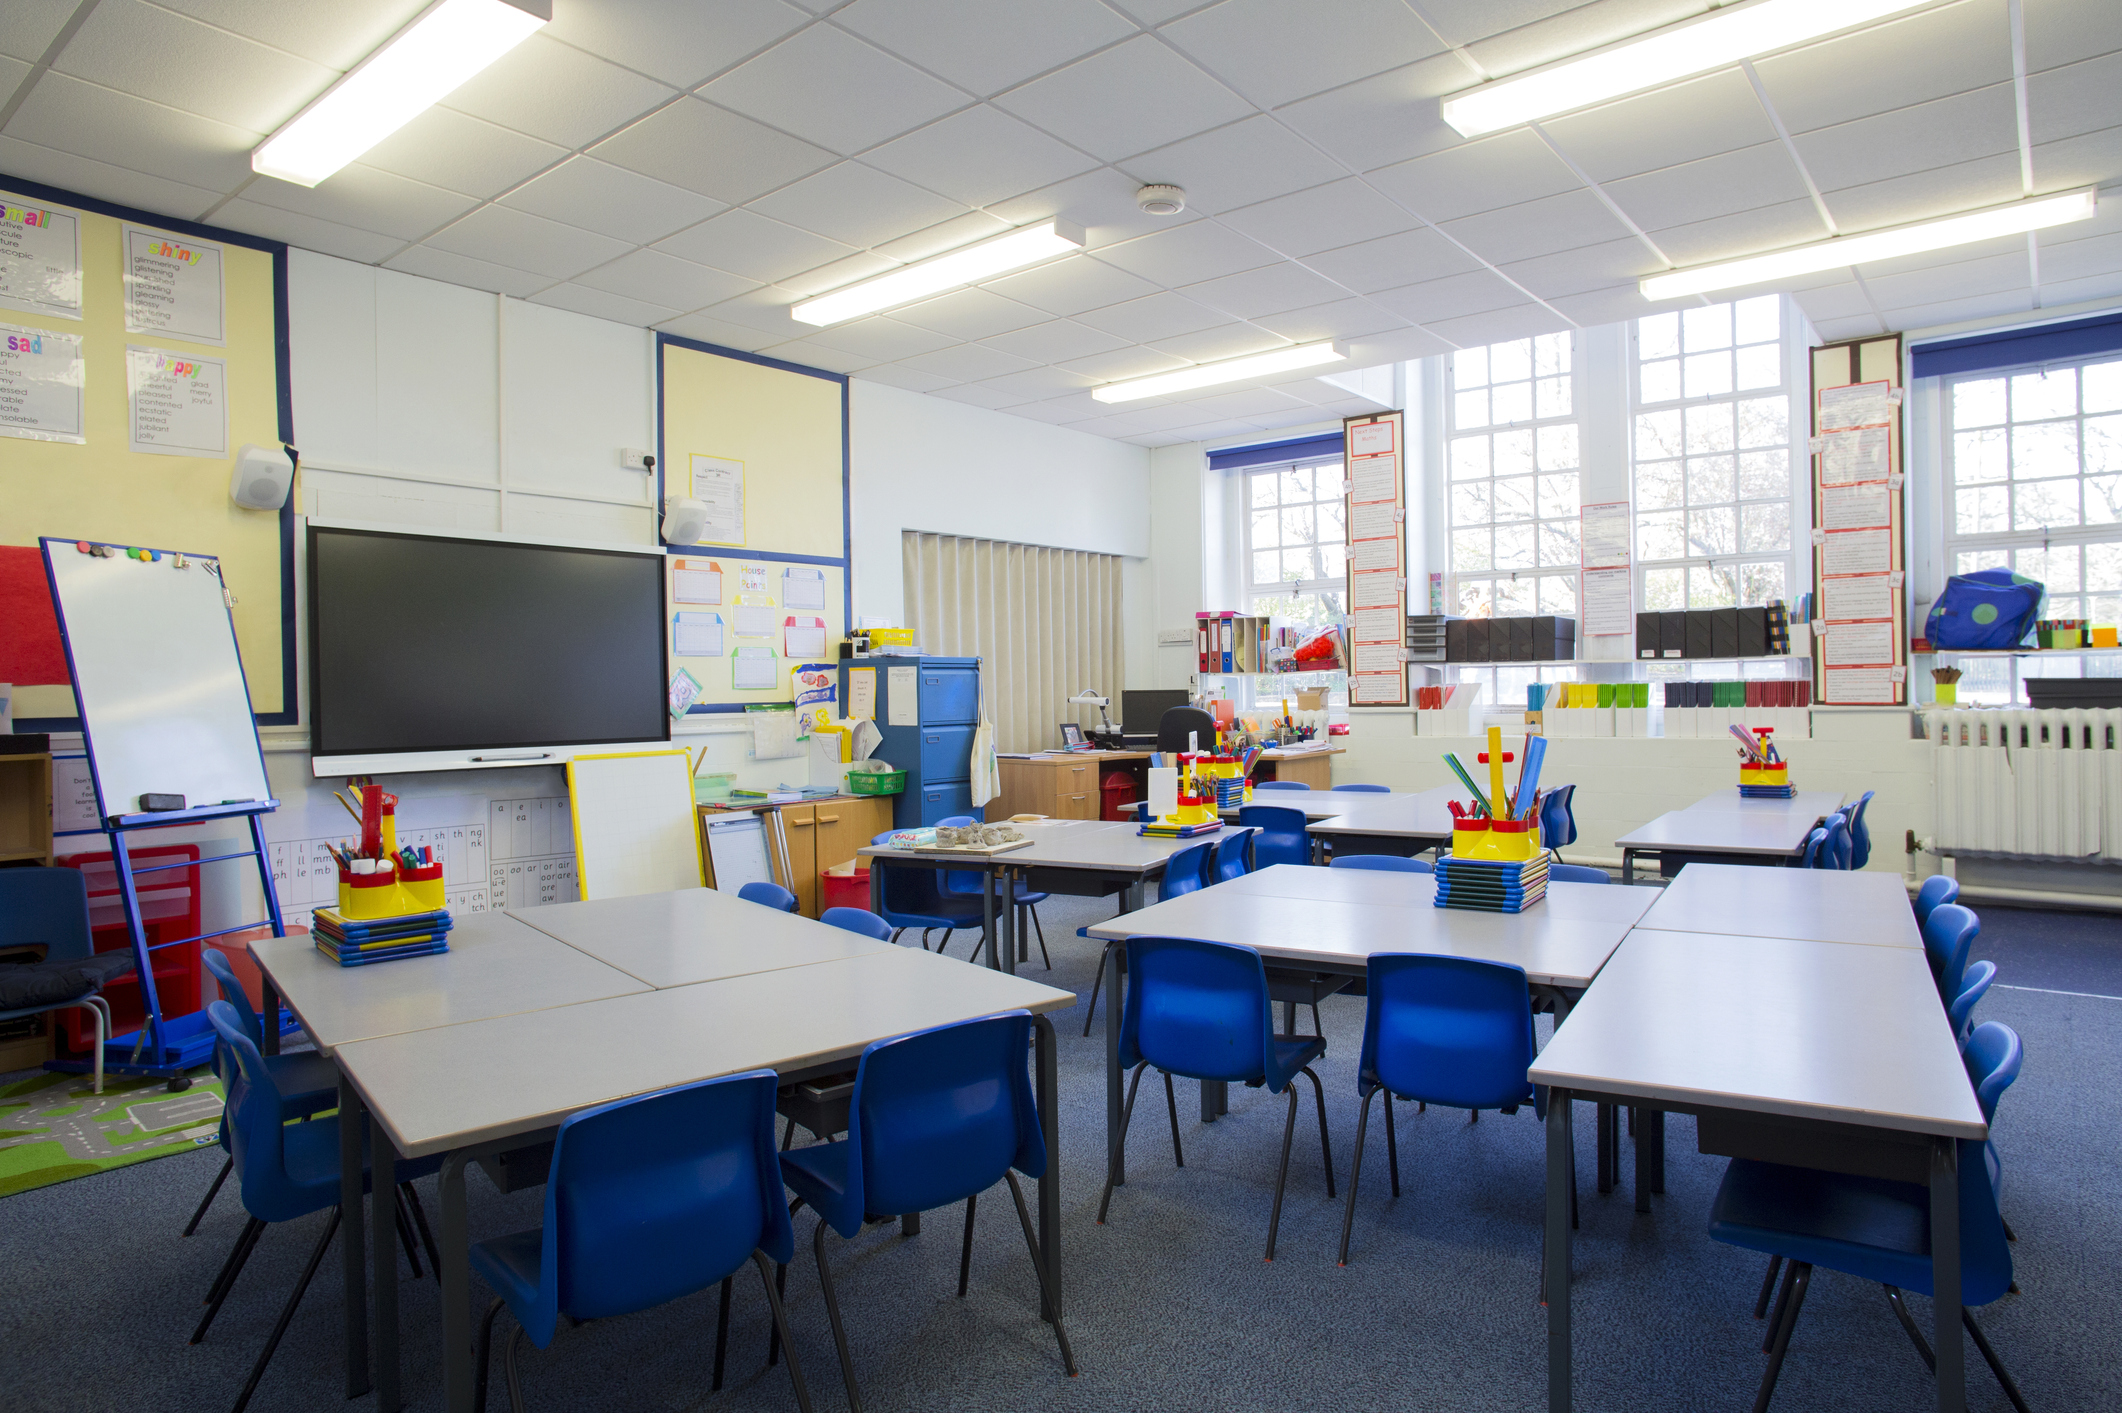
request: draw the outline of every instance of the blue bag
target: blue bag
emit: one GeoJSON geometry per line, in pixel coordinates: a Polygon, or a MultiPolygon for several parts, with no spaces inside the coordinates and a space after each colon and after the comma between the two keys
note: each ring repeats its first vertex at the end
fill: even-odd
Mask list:
{"type": "Polygon", "coordinates": [[[1935,649],[1996,650],[2017,648],[2032,630],[2046,597],[2044,585],[2007,569],[1994,569],[1952,576],[1930,609],[1924,634],[1935,649]]]}

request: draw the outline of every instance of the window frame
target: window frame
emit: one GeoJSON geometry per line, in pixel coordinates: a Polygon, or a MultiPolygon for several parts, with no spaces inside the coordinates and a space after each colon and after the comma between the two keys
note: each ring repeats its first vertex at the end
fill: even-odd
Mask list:
{"type": "MultiPolygon", "coordinates": [[[[1339,545],[1344,549],[1344,572],[1340,577],[1262,582],[1253,580],[1254,561],[1252,480],[1256,476],[1279,475],[1294,470],[1331,468],[1337,490],[1330,496],[1316,491],[1309,505],[1334,504],[1345,510],[1346,456],[1294,459],[1239,468],[1237,489],[1242,596],[1247,614],[1257,613],[1257,602],[1263,598],[1341,595],[1341,603],[1329,617],[1346,618],[1348,583],[1345,567],[1346,524],[1339,545]]],[[[1315,522],[1314,547],[1335,542],[1318,537],[1315,522]]],[[[1277,549],[1290,548],[1278,542],[1277,549]]]]}
{"type": "MultiPolygon", "coordinates": [[[[1437,469],[1440,488],[1446,613],[1464,615],[1463,587],[1468,583],[1485,582],[1492,585],[1488,600],[1493,617],[1536,616],[1544,611],[1539,602],[1539,581],[1544,578],[1566,579],[1570,590],[1569,617],[1581,616],[1581,517],[1587,437],[1587,347],[1581,329],[1558,331],[1568,338],[1570,410],[1566,415],[1539,416],[1537,406],[1539,375],[1536,362],[1533,372],[1534,415],[1528,419],[1505,422],[1491,421],[1476,429],[1458,426],[1456,370],[1452,353],[1438,355],[1442,377],[1441,459],[1437,469]],[[1461,527],[1455,519],[1453,447],[1461,439],[1523,429],[1532,432],[1535,440],[1534,513],[1528,520],[1498,522],[1492,512],[1483,524],[1491,535],[1491,568],[1461,571],[1455,563],[1455,534],[1461,527]],[[1537,443],[1540,430],[1562,426],[1575,428],[1578,446],[1577,465],[1568,473],[1577,479],[1576,511],[1568,517],[1578,538],[1578,560],[1568,565],[1543,565],[1538,562],[1542,526],[1557,523],[1564,518],[1538,514],[1538,478],[1544,474],[1537,467],[1537,443]],[[1529,524],[1532,528],[1535,564],[1530,568],[1495,569],[1492,539],[1499,524],[1529,524]],[[1517,582],[1522,577],[1533,579],[1534,605],[1530,614],[1496,614],[1494,584],[1517,582]]],[[[1495,347],[1521,340],[1502,340],[1479,347],[1492,358],[1495,347]]],[[[1487,484],[1495,483],[1492,441],[1487,484]]],[[[1530,335],[1523,341],[1532,342],[1546,335],[1530,335]]],[[[1496,386],[1492,378],[1483,387],[1496,386]]]]}

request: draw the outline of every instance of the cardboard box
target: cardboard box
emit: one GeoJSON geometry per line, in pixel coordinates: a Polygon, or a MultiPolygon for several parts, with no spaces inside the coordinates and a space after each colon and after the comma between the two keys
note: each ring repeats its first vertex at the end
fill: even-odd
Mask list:
{"type": "Polygon", "coordinates": [[[1301,690],[1296,693],[1296,709],[1300,711],[1326,711],[1326,692],[1322,690],[1301,690]]]}

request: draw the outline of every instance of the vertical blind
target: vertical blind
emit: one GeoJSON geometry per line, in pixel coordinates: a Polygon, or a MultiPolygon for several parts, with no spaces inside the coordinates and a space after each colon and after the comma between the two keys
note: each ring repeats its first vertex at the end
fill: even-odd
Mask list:
{"type": "Polygon", "coordinates": [[[981,657],[983,701],[996,729],[996,749],[1010,753],[1059,747],[1059,722],[1096,719],[1095,708],[1070,707],[1065,700],[1087,687],[1113,698],[1116,724],[1123,669],[1120,556],[908,531],[902,534],[906,622],[925,652],[936,655],[981,657]]]}

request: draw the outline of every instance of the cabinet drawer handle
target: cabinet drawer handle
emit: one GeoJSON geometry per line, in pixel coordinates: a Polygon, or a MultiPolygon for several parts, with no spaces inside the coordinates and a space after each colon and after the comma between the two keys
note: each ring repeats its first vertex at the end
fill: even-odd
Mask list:
{"type": "Polygon", "coordinates": [[[841,817],[837,815],[831,815],[827,816],[816,816],[816,822],[821,823],[828,823],[839,822],[841,817]]]}
{"type": "Polygon", "coordinates": [[[804,819],[792,819],[785,821],[787,827],[796,828],[811,827],[815,822],[814,820],[804,819]]]}

